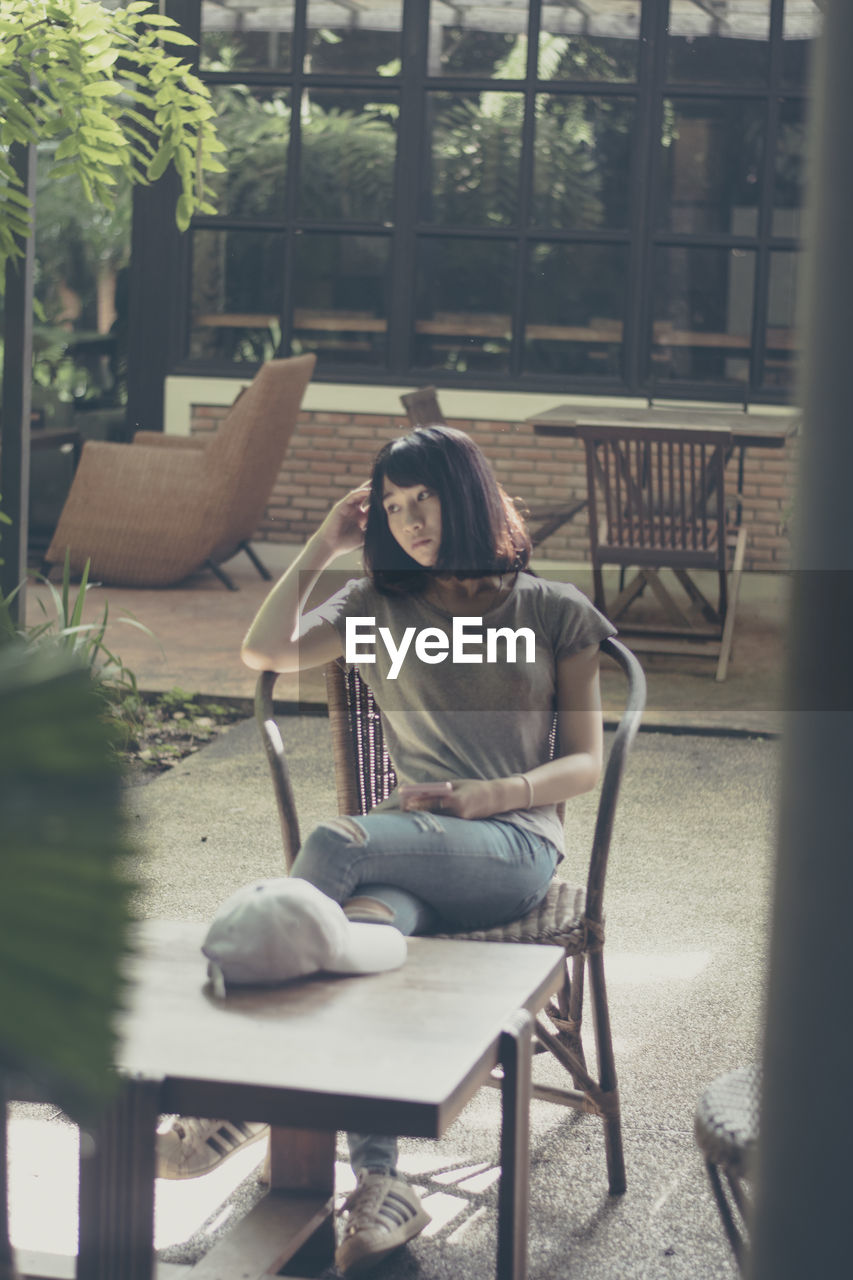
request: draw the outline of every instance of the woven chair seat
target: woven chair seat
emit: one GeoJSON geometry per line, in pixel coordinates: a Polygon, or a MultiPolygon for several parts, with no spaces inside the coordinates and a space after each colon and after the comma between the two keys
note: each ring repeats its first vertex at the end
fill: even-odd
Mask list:
{"type": "Polygon", "coordinates": [[[759,1066],[751,1065],[734,1070],[719,1077],[706,1089],[698,1103],[695,1119],[695,1133],[697,1144],[707,1159],[736,1177],[749,1177],[758,1134],[761,1074],[759,1066]]]}
{"type": "Polygon", "coordinates": [[[465,940],[551,944],[562,945],[570,955],[586,949],[588,934],[588,925],[584,918],[585,890],[560,880],[553,880],[545,897],[538,906],[521,918],[493,928],[462,933],[442,934],[438,936],[465,940]]]}

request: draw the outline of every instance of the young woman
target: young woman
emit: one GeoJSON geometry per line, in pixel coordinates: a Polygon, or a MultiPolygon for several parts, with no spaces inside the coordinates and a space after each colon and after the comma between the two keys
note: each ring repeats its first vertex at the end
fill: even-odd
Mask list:
{"type": "MultiPolygon", "coordinates": [[[[340,499],[265,601],[247,633],[241,656],[250,668],[294,672],[354,654],[383,714],[386,739],[403,794],[398,789],[366,817],[335,818],[319,826],[306,841],[291,870],[340,903],[351,919],[386,923],[407,934],[487,928],[520,917],[543,900],[564,848],[556,804],[595,786],[602,765],[602,727],[598,677],[599,642],[615,630],[575,587],[546,581],[526,572],[531,546],[521,520],[478,447],[461,431],[431,425],[386,444],[375,460],[371,482],[340,499]],[[365,573],[310,610],[304,604],[334,560],[363,544],[365,573]],[[557,710],[557,752],[551,760],[548,740],[557,710]]],[[[361,1273],[422,1230],[429,1220],[415,1193],[396,1173],[396,1140],[386,1137],[350,1134],[350,1153],[359,1184],[347,1202],[347,1228],[335,1261],[346,1274],[361,1273]]]]}

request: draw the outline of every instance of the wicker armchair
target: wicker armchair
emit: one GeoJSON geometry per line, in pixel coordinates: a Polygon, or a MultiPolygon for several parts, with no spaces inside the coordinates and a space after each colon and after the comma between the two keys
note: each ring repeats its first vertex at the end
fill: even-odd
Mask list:
{"type": "Polygon", "coordinates": [[[138,431],[132,445],[89,441],[84,447],[77,472],[44,561],[46,569],[63,562],[68,548],[72,572],[80,574],[88,558],[92,580],[117,585],[155,587],[171,586],[206,565],[232,590],[235,586],[219,566],[242,549],[248,553],[264,578],[270,576],[250,549],[248,540],[260,522],[296,424],[301,401],[316,362],[313,354],[265,363],[249,386],[240,393],[215,435],[209,441],[138,431]]]}
{"type": "MultiPolygon", "coordinates": [[[[617,799],[629,749],[638,730],[645,703],[645,679],[638,660],[620,642],[606,638],[600,649],[620,666],[628,682],[626,704],[609,751],[603,778],[585,886],[576,886],[555,878],[542,905],[521,919],[502,927],[452,936],[476,940],[561,945],[566,953],[565,984],[547,1011],[547,1019],[537,1018],[536,1033],[541,1047],[551,1052],[572,1078],[573,1088],[534,1085],[533,1095],[603,1119],[610,1194],[625,1192],[625,1177],[619,1101],[604,975],[603,891],[617,799]],[[587,1065],[581,1035],[585,975],[589,978],[598,1074],[594,1075],[587,1065]]],[[[383,738],[381,717],[368,689],[355,670],[334,662],[326,670],[327,688],[339,812],[364,815],[392,790],[396,780],[383,738]]],[[[272,775],[280,819],[286,866],[289,870],[300,848],[299,824],[280,731],[274,717],[273,696],[276,674],[264,671],[257,681],[256,713],[272,775]]]]}

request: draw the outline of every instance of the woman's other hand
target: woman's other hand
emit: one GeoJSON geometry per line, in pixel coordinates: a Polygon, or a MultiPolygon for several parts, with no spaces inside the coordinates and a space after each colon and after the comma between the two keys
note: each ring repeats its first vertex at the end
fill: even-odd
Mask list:
{"type": "Polygon", "coordinates": [[[406,811],[425,810],[465,819],[487,818],[506,809],[498,782],[472,779],[453,780],[451,791],[440,796],[415,797],[403,802],[403,807],[406,811]]]}
{"type": "Polygon", "coordinates": [[[330,557],[336,557],[363,546],[370,492],[370,484],[365,484],[351,491],[334,504],[317,531],[315,538],[326,546],[330,557]]]}

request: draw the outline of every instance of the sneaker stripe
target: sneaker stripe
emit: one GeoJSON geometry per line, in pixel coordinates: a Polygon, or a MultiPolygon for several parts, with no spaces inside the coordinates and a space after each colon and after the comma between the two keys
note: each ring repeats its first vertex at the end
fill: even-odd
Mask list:
{"type": "Polygon", "coordinates": [[[230,1144],[232,1149],[241,1144],[243,1140],[238,1133],[234,1133],[231,1127],[224,1125],[217,1130],[217,1137],[221,1139],[225,1144],[230,1144]]]}
{"type": "Polygon", "coordinates": [[[416,1216],[416,1211],[409,1201],[390,1190],[385,1199],[383,1207],[394,1211],[401,1216],[401,1220],[404,1221],[412,1217],[416,1216]]]}
{"type": "Polygon", "coordinates": [[[360,1171],[358,1185],[348,1196],[344,1206],[348,1216],[343,1237],[336,1251],[336,1266],[347,1276],[361,1274],[418,1235],[430,1221],[430,1216],[420,1203],[416,1192],[405,1183],[376,1170],[367,1172],[360,1171]]]}
{"type": "Polygon", "coordinates": [[[386,1200],[378,1211],[380,1215],[388,1218],[396,1225],[402,1225],[409,1218],[415,1216],[412,1212],[390,1203],[386,1200]]]}

